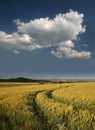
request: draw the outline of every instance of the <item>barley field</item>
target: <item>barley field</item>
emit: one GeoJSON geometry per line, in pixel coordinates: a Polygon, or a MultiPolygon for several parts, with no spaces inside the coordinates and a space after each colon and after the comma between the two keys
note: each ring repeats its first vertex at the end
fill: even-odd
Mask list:
{"type": "Polygon", "coordinates": [[[10,82],[10,83],[5,82],[1,82],[0,85],[0,130],[95,130],[95,82],[89,82],[69,83],[46,83],[42,84],[38,83],[14,83],[10,82]]]}

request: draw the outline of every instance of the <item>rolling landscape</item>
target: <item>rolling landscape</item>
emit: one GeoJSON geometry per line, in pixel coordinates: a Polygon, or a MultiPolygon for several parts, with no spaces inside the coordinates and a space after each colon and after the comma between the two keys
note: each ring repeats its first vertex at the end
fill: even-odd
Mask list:
{"type": "Polygon", "coordinates": [[[95,0],[46,0],[0,0],[0,130],[95,130],[95,0]]]}
{"type": "Polygon", "coordinates": [[[61,83],[55,82],[57,83],[52,83],[48,81],[49,82],[43,82],[43,85],[39,82],[0,82],[0,130],[30,130],[95,130],[95,82],[80,82],[66,83],[61,83]]]}

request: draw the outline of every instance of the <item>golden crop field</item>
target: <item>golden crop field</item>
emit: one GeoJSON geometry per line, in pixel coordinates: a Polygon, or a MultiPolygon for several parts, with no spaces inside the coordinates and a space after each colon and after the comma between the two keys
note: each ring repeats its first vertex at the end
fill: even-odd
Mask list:
{"type": "Polygon", "coordinates": [[[38,83],[5,83],[1,82],[0,85],[0,130],[95,130],[95,82],[90,82],[70,83],[46,83],[42,84],[38,83]]]}

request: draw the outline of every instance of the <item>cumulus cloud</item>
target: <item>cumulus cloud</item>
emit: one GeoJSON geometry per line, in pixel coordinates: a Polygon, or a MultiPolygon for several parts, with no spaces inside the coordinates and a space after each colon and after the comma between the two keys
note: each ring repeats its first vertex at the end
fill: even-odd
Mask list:
{"type": "Polygon", "coordinates": [[[27,50],[35,50],[33,49],[41,48],[40,45],[37,45],[32,38],[33,37],[31,37],[27,34],[23,33],[25,34],[19,34],[16,32],[15,32],[11,34],[6,34],[5,32],[1,31],[0,32],[0,45],[6,48],[7,49],[15,49],[22,50],[20,49],[27,50]]]}
{"type": "Polygon", "coordinates": [[[74,43],[70,41],[66,41],[66,42],[60,44],[56,51],[52,50],[51,53],[52,55],[58,58],[64,58],[62,57],[67,58],[86,58],[84,59],[90,58],[91,52],[82,51],[80,52],[76,50],[73,49],[74,45],[74,43]]]}
{"type": "Polygon", "coordinates": [[[19,20],[21,19],[14,20],[15,25],[16,23],[17,28],[17,32],[14,32],[10,34],[8,34],[2,31],[0,31],[0,46],[3,46],[4,48],[12,50],[13,49],[17,51],[24,50],[31,51],[36,49],[47,48],[53,46],[57,47],[56,51],[51,51],[51,54],[59,58],[65,57],[70,58],[78,57],[76,58],[83,57],[90,57],[91,52],[84,52],[86,51],[80,52],[76,51],[78,50],[71,49],[74,48],[74,44],[72,41],[77,39],[79,35],[80,34],[85,32],[86,31],[86,27],[82,25],[83,23],[83,19],[84,15],[79,13],[76,11],[70,10],[70,11],[64,14],[60,14],[56,15],[53,19],[48,18],[50,17],[35,19],[30,21],[26,23],[21,21],[19,20]],[[68,55],[72,55],[71,57],[68,55]],[[68,53],[70,54],[67,54],[68,53]]]}
{"type": "Polygon", "coordinates": [[[17,26],[18,32],[29,34],[35,41],[36,43],[41,45],[42,46],[56,45],[61,42],[69,40],[73,40],[77,38],[77,34],[78,36],[80,32],[81,33],[85,32],[85,26],[82,26],[83,19],[84,15],[83,14],[79,14],[78,12],[70,10],[71,11],[65,14],[59,14],[54,17],[56,18],[50,19],[48,17],[44,18],[36,19],[29,21],[31,22],[25,23],[20,21],[19,19],[13,21],[15,22],[17,26]]]}

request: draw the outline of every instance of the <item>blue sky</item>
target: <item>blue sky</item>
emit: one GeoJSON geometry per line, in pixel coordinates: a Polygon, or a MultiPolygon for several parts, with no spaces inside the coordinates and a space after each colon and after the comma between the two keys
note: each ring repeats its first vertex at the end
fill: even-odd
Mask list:
{"type": "Polygon", "coordinates": [[[94,28],[95,22],[95,0],[70,0],[72,1],[66,0],[50,0],[46,1],[42,0],[38,1],[39,0],[0,0],[0,78],[7,78],[21,76],[32,78],[50,78],[54,79],[81,78],[95,78],[95,26],[94,28]]]}

